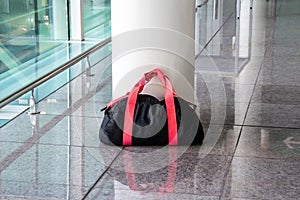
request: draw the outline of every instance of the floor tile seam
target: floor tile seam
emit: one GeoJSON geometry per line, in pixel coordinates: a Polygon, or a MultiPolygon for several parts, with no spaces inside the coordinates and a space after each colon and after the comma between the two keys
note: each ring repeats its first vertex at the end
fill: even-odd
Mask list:
{"type": "MultiPolygon", "coordinates": [[[[225,154],[219,153],[201,153],[194,151],[188,150],[184,152],[177,157],[178,160],[179,158],[180,160],[181,156],[186,155],[195,155],[199,156],[194,158],[201,159],[202,159],[206,157],[207,156],[223,157],[227,157],[228,158],[233,156],[233,154],[231,153],[223,153],[225,154]]],[[[133,154],[140,154],[138,153],[134,153],[133,151],[133,154]]],[[[141,153],[143,153],[142,151],[141,153]]]]}
{"type": "MultiPolygon", "coordinates": [[[[260,69],[255,81],[254,88],[253,87],[252,91],[248,104],[247,102],[247,106],[244,117],[243,118],[243,122],[242,120],[241,126],[242,126],[239,133],[236,144],[235,146],[233,155],[234,155],[237,149],[237,147],[239,143],[240,139],[243,129],[243,128],[245,124],[246,119],[248,114],[252,99],[253,99],[254,94],[256,87],[256,85],[258,81],[259,74],[263,65],[263,63],[260,64],[260,69]]],[[[266,54],[266,51],[265,52],[266,54]]]]}
{"type": "Polygon", "coordinates": [[[207,154],[196,152],[186,152],[182,154],[184,154],[189,155],[187,154],[196,155],[200,156],[197,158],[201,159],[205,158],[207,156],[222,157],[228,157],[228,158],[233,156],[233,153],[207,153],[207,154]]]}
{"type": "Polygon", "coordinates": [[[290,126],[277,126],[267,125],[259,124],[251,123],[253,124],[249,123],[243,124],[244,127],[254,127],[269,128],[275,128],[288,129],[292,129],[296,130],[300,129],[300,125],[299,127],[297,126],[294,127],[290,126]]]}
{"type": "MultiPolygon", "coordinates": [[[[283,41],[279,41],[274,40],[271,44],[274,46],[268,48],[275,48],[273,47],[277,48],[281,48],[281,47],[285,48],[290,47],[290,48],[294,48],[298,47],[297,50],[299,49],[299,44],[300,42],[296,42],[298,41],[292,43],[284,42],[284,39],[283,41]]],[[[295,37],[298,39],[299,39],[299,37],[295,37]]],[[[289,39],[291,39],[290,37],[289,39]]]]}
{"type": "Polygon", "coordinates": [[[211,123],[207,123],[201,122],[203,126],[204,125],[213,125],[217,126],[218,125],[218,126],[222,125],[229,126],[234,126],[241,127],[244,125],[238,124],[234,125],[236,124],[229,124],[219,123],[221,124],[211,123]]]}
{"type": "MultiPolygon", "coordinates": [[[[3,198],[8,200],[12,200],[12,198],[16,199],[20,199],[20,198],[24,200],[29,198],[27,197],[29,196],[25,195],[28,191],[26,191],[26,192],[20,195],[16,194],[0,194],[0,200],[1,199],[2,199],[1,197],[3,197],[3,198]],[[17,197],[19,198],[16,198],[17,197]]],[[[57,199],[45,199],[47,198],[43,199],[39,199],[33,198],[30,200],[59,200],[57,199]]]]}
{"type": "MultiPolygon", "coordinates": [[[[218,81],[212,82],[208,82],[209,83],[216,83],[223,82],[225,85],[227,82],[231,82],[227,80],[230,78],[234,78],[232,79],[238,78],[238,76],[231,76],[233,77],[227,76],[223,76],[219,78],[225,79],[226,80],[221,80],[217,82],[218,81]]],[[[235,82],[235,85],[240,86],[247,86],[251,87],[255,86],[253,82],[253,84],[251,83],[241,83],[237,82],[236,84],[235,82]]],[[[206,84],[207,82],[203,82],[205,81],[201,82],[197,82],[200,84],[206,84]]],[[[258,70],[248,70],[247,71],[255,72],[258,70]]],[[[216,90],[219,91],[223,91],[223,89],[218,89],[220,90],[216,90]]],[[[225,86],[224,89],[226,90],[225,86]]],[[[236,81],[235,79],[234,81],[236,81]]]]}
{"type": "MultiPolygon", "coordinates": [[[[248,83],[237,82],[237,80],[226,80],[222,81],[223,83],[224,84],[231,84],[233,81],[236,85],[241,86],[247,86],[251,87],[249,86],[254,86],[254,84],[248,83]]],[[[213,84],[218,82],[203,82],[208,84],[212,83],[213,84]]],[[[226,78],[230,78],[234,79],[238,77],[223,77],[226,78]]],[[[253,71],[255,71],[254,69],[253,71]]]]}
{"type": "Polygon", "coordinates": [[[88,146],[83,145],[69,144],[61,144],[55,143],[39,142],[34,143],[28,142],[12,141],[10,141],[0,140],[0,143],[4,143],[17,144],[25,144],[25,143],[29,145],[30,145],[34,144],[33,145],[50,146],[67,147],[85,148],[91,148],[96,149],[100,147],[98,146],[92,146],[88,145],[88,146]]]}
{"type": "MultiPolygon", "coordinates": [[[[236,106],[236,104],[247,104],[251,101],[249,100],[244,100],[246,101],[240,100],[242,101],[236,101],[233,99],[235,101],[227,101],[226,104],[224,102],[220,101],[215,101],[215,105],[214,106],[222,106],[229,107],[236,106]]],[[[212,103],[211,101],[205,100],[206,101],[201,101],[201,103],[198,103],[201,105],[197,105],[201,108],[200,109],[202,108],[207,109],[212,107],[213,106],[212,103]],[[207,105],[211,105],[210,107],[206,107],[206,108],[202,106],[209,106],[207,105]]],[[[198,100],[200,99],[199,97],[198,100]]]]}
{"type": "Polygon", "coordinates": [[[296,130],[300,130],[300,127],[296,127],[280,126],[275,126],[259,125],[244,124],[240,126],[243,126],[245,128],[264,128],[277,129],[281,129],[296,130]]]}
{"type": "MultiPolygon", "coordinates": [[[[294,58],[295,58],[299,59],[300,53],[298,52],[296,53],[298,54],[293,54],[284,52],[280,52],[280,55],[277,54],[277,55],[273,55],[277,53],[272,52],[274,53],[272,53],[272,57],[275,57],[273,58],[279,60],[289,58],[293,59],[294,58]]],[[[289,63],[293,66],[289,66],[292,67],[296,67],[296,63],[297,64],[300,62],[295,60],[293,63],[289,63]]],[[[277,63],[276,63],[272,63],[276,66],[280,65],[277,63]]],[[[277,51],[276,50],[276,49],[274,50],[276,47],[273,47],[273,50],[273,51],[277,51]]],[[[276,60],[272,60],[272,62],[276,62],[276,60]]],[[[291,48],[286,47],[288,48],[289,51],[291,48]]],[[[297,49],[295,48],[298,51],[298,47],[297,49]]]]}
{"type": "Polygon", "coordinates": [[[297,160],[294,159],[297,157],[262,157],[258,156],[246,155],[234,155],[234,158],[232,159],[244,159],[242,158],[247,159],[254,159],[261,160],[278,161],[278,162],[285,161],[283,162],[290,161],[299,162],[300,164],[300,154],[297,160]]]}
{"type": "Polygon", "coordinates": [[[218,29],[208,41],[202,48],[199,53],[195,56],[195,60],[197,60],[197,59],[203,52],[215,37],[222,29],[224,26],[229,20],[233,15],[235,12],[235,8],[230,14],[229,16],[218,29]]]}
{"type": "Polygon", "coordinates": [[[90,193],[95,187],[96,189],[96,186],[103,177],[104,177],[106,173],[117,159],[120,156],[123,151],[125,147],[122,148],[122,149],[114,158],[106,168],[100,175],[99,177],[94,183],[88,190],[84,196],[83,196],[82,200],[86,199],[90,193]]]}
{"type": "MultiPolygon", "coordinates": [[[[9,154],[3,158],[0,162],[0,173],[6,169],[8,167],[18,158],[34,146],[35,143],[33,142],[25,142],[21,144],[21,146],[14,150],[9,154]]],[[[40,139],[43,135],[44,134],[38,134],[40,135],[35,135],[32,137],[26,140],[27,141],[36,141],[40,139]]]]}
{"type": "MultiPolygon", "coordinates": [[[[87,188],[87,186],[77,185],[73,184],[57,183],[52,183],[40,182],[36,182],[36,180],[30,181],[13,180],[11,180],[0,178],[0,181],[3,181],[11,183],[18,183],[39,185],[45,185],[54,186],[58,186],[69,187],[67,186],[74,187],[83,188],[87,188]]],[[[0,194],[1,196],[1,192],[0,194]]]]}
{"type": "MultiPolygon", "coordinates": [[[[237,146],[238,146],[241,135],[243,129],[243,125],[245,125],[246,120],[249,110],[252,100],[254,97],[255,91],[257,87],[259,79],[259,77],[263,68],[264,64],[264,61],[267,54],[267,49],[265,49],[264,54],[264,58],[260,64],[260,65],[257,76],[256,77],[254,84],[254,89],[253,87],[251,95],[249,101],[249,102],[246,109],[245,115],[243,120],[242,125],[235,148],[234,152],[236,152],[237,146]]],[[[274,32],[275,22],[272,27],[272,38],[274,38],[274,32]]]]}
{"type": "MultiPolygon", "coordinates": [[[[246,110],[244,118],[242,124],[241,129],[239,131],[238,137],[235,145],[233,153],[231,158],[230,163],[226,171],[225,176],[224,176],[222,185],[221,196],[226,192],[226,184],[228,176],[228,175],[230,172],[231,166],[237,150],[238,145],[240,140],[244,125],[249,109],[251,103],[252,97],[253,99],[255,89],[258,81],[259,75],[262,69],[263,63],[264,63],[263,60],[260,64],[259,70],[255,81],[254,88],[252,90],[251,96],[248,104],[246,110]]],[[[267,53],[267,49],[265,49],[264,56],[265,57],[267,53]]],[[[274,30],[273,33],[274,35],[274,30]]]]}
{"type": "MultiPolygon", "coordinates": [[[[230,163],[230,165],[231,167],[233,162],[235,158],[239,159],[240,157],[240,159],[244,158],[245,159],[254,159],[262,161],[272,161],[283,162],[292,161],[291,158],[268,158],[264,157],[248,156],[241,156],[233,155],[232,159],[230,163]]],[[[226,195],[227,180],[231,178],[227,175],[229,175],[231,169],[229,166],[228,172],[227,170],[226,177],[224,179],[222,190],[220,198],[221,199],[228,197],[228,195],[226,195]]],[[[232,197],[235,198],[241,198],[240,196],[238,197],[232,197]]]]}
{"type": "Polygon", "coordinates": [[[88,115],[70,114],[58,114],[52,113],[40,114],[37,116],[53,116],[53,117],[57,116],[72,117],[76,117],[85,118],[90,119],[88,118],[95,119],[103,118],[103,116],[99,110],[100,113],[99,116],[88,115]]]}
{"type": "MultiPolygon", "coordinates": [[[[67,103],[69,100],[65,98],[56,98],[54,99],[58,102],[48,102],[46,101],[53,98],[48,98],[47,96],[47,98],[40,102],[38,103],[48,103],[52,105],[54,105],[58,103],[67,103]],[[42,102],[45,101],[47,102],[42,102]]],[[[107,101],[99,100],[88,100],[86,103],[90,104],[91,103],[107,104],[108,103],[107,101]]],[[[78,94],[78,97],[82,97],[86,96],[86,92],[85,94],[78,94]]],[[[112,95],[107,95],[107,97],[109,97],[112,95]]],[[[106,95],[101,95],[104,96],[106,95]]]]}
{"type": "MultiPolygon", "coordinates": [[[[278,85],[280,84],[276,84],[266,83],[262,85],[260,84],[255,85],[258,87],[270,87],[268,88],[272,89],[276,88],[276,87],[281,89],[284,88],[288,88],[286,87],[293,88],[291,89],[297,92],[299,92],[300,90],[300,85],[291,85],[285,84],[287,85],[282,84],[278,85]],[[296,91],[297,90],[299,91],[296,91]]],[[[274,92],[274,89],[273,91],[271,90],[271,92],[274,92]]]]}
{"type": "MultiPolygon", "coordinates": [[[[165,195],[169,196],[167,195],[185,195],[190,196],[207,197],[216,197],[216,198],[220,197],[220,195],[216,195],[212,194],[213,195],[202,194],[204,195],[194,192],[178,192],[174,191],[170,192],[165,192],[161,194],[158,192],[160,191],[151,191],[147,193],[144,194],[149,194],[165,195]]],[[[133,191],[130,189],[126,189],[120,188],[122,189],[117,189],[117,191],[125,191],[123,192],[129,191],[133,191]]],[[[103,191],[112,191],[108,189],[107,189],[103,189],[103,191]]],[[[176,182],[175,185],[174,187],[176,187],[176,182]]]]}
{"type": "MultiPolygon", "coordinates": [[[[234,151],[230,159],[228,166],[225,171],[224,177],[222,179],[222,183],[220,195],[220,200],[223,195],[225,191],[226,184],[228,176],[231,171],[232,161],[233,163],[234,155],[235,151],[234,151]]],[[[237,145],[238,140],[236,143],[237,145]]],[[[241,130],[240,131],[241,133],[241,130]]]]}
{"type": "MultiPolygon", "coordinates": [[[[218,67],[215,69],[197,69],[197,71],[200,75],[216,75],[216,74],[220,76],[219,78],[237,78],[237,77],[235,74],[237,73],[233,71],[231,72],[220,71],[218,67]]],[[[256,72],[258,70],[249,70],[248,68],[248,71],[256,72]]],[[[239,74],[242,72],[238,72],[239,74]]],[[[207,82],[212,82],[210,81],[209,81],[207,82]]],[[[205,56],[207,56],[206,54],[205,56]]],[[[197,66],[195,67],[197,68],[197,66]]]]}
{"type": "Polygon", "coordinates": [[[226,123],[218,123],[220,124],[216,123],[203,123],[201,124],[206,124],[216,126],[223,126],[221,125],[226,126],[236,126],[240,127],[245,126],[241,123],[230,123],[226,122],[228,123],[224,122],[226,123]]]}
{"type": "MultiPolygon", "coordinates": [[[[199,76],[208,75],[213,75],[218,74],[219,76],[218,78],[221,80],[212,81],[208,81],[208,83],[213,83],[222,81],[225,82],[227,81],[222,79],[234,78],[238,78],[239,77],[239,73],[238,75],[222,74],[221,72],[217,71],[198,70],[196,70],[195,73],[196,76],[199,75],[197,76],[201,75],[199,76]]],[[[257,69],[253,69],[249,68],[251,69],[246,69],[242,71],[248,71],[254,73],[258,72],[257,71],[257,69]]],[[[203,80],[200,80],[199,84],[200,83],[207,83],[203,80]]],[[[251,83],[245,83],[243,84],[250,85],[254,85],[251,83]]],[[[262,59],[261,63],[263,61],[262,59]]],[[[254,57],[253,55],[252,58],[254,57]]]]}
{"type": "MultiPolygon", "coordinates": [[[[299,64],[299,58],[300,53],[298,51],[299,47],[297,50],[295,50],[299,55],[295,54],[294,55],[290,53],[286,54],[285,53],[287,52],[279,52],[284,54],[277,55],[273,55],[276,54],[276,50],[279,50],[275,48],[278,48],[276,47],[272,47],[273,51],[272,49],[272,55],[268,55],[267,54],[266,59],[268,59],[270,60],[265,60],[268,62],[275,62],[274,64],[276,67],[280,65],[280,63],[276,63],[277,60],[280,61],[283,59],[284,59],[288,58],[293,59],[297,58],[298,60],[290,60],[288,61],[292,62],[290,67],[296,67],[299,66],[295,64],[299,64]],[[271,57],[272,59],[271,61],[270,59],[271,57]]],[[[289,51],[292,48],[285,47],[283,48],[288,48],[289,51]]],[[[268,68],[271,66],[266,66],[263,68],[268,68]]],[[[269,48],[266,49],[269,50],[269,48]]]]}
{"type": "Polygon", "coordinates": [[[267,79],[263,80],[260,76],[261,81],[260,79],[260,82],[257,83],[257,86],[266,86],[264,85],[271,86],[287,86],[296,87],[300,87],[300,83],[294,84],[288,84],[290,85],[284,84],[285,85],[281,84],[271,83],[269,82],[273,80],[265,80],[267,79]]]}
{"type": "Polygon", "coordinates": [[[19,144],[25,144],[23,143],[30,144],[35,144],[49,146],[70,146],[68,145],[58,144],[44,143],[39,143],[25,142],[18,141],[8,140],[0,140],[0,143],[4,143],[19,144]]]}
{"type": "MultiPolygon", "coordinates": [[[[174,194],[183,195],[198,196],[205,197],[219,197],[222,195],[213,195],[215,194],[209,195],[203,194],[199,194],[195,192],[185,192],[174,191],[170,192],[165,192],[160,195],[170,195],[174,194]]],[[[116,190],[120,191],[132,191],[131,189],[127,189],[126,189],[121,188],[116,190]]],[[[161,194],[157,191],[151,191],[147,194],[161,194]]],[[[108,189],[107,189],[103,189],[103,191],[112,191],[108,189]]],[[[176,188],[176,181],[175,184],[174,188],[176,188]]]]}
{"type": "Polygon", "coordinates": [[[239,200],[270,200],[268,199],[263,199],[256,197],[255,199],[254,197],[252,198],[250,197],[249,199],[249,196],[244,197],[243,195],[239,195],[235,194],[234,195],[230,194],[228,195],[222,195],[220,200],[230,200],[234,199],[239,200]]]}

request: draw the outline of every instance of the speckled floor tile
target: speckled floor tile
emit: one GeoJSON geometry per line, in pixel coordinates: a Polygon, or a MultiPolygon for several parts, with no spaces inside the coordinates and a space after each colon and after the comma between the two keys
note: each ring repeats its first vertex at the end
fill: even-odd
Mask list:
{"type": "Polygon", "coordinates": [[[91,187],[94,183],[116,156],[119,152],[119,150],[106,149],[102,151],[97,148],[58,146],[49,145],[33,144],[28,143],[20,147],[14,151],[6,155],[4,159],[0,162],[1,180],[6,181],[26,182],[42,184],[65,185],[84,187],[91,187]]]}
{"type": "Polygon", "coordinates": [[[261,198],[239,198],[225,197],[221,197],[220,200],[258,200],[261,198]]]}
{"type": "Polygon", "coordinates": [[[291,105],[273,104],[255,103],[251,103],[248,111],[246,119],[244,124],[246,125],[257,126],[262,126],[281,127],[300,128],[300,115],[299,111],[300,107],[299,105],[291,105]]]}
{"type": "MultiPolygon", "coordinates": [[[[196,41],[203,46],[207,44],[205,51],[196,61],[195,87],[199,106],[197,111],[208,135],[202,146],[182,147],[115,147],[105,145],[99,142],[98,131],[103,115],[100,111],[111,99],[112,90],[111,83],[111,56],[91,69],[92,77],[84,73],[49,96],[38,104],[38,111],[43,111],[47,114],[31,116],[24,113],[0,129],[0,199],[28,199],[33,200],[82,199],[87,192],[92,190],[85,199],[95,200],[136,199],[227,199],[239,200],[244,199],[299,199],[300,193],[300,137],[299,90],[300,82],[299,53],[298,46],[300,45],[299,0],[271,0],[265,1],[255,0],[247,20],[252,16],[249,44],[240,44],[238,53],[235,45],[237,41],[243,42],[243,38],[237,38],[238,29],[235,13],[236,1],[231,0],[224,3],[219,2],[218,7],[214,7],[214,2],[210,1],[198,10],[196,24],[196,41]],[[239,59],[234,60],[239,52],[239,59]],[[100,176],[100,181],[93,187],[100,176]],[[164,188],[164,194],[159,193],[164,188]]],[[[87,63],[81,62],[83,68],[87,63]]]]}
{"type": "Polygon", "coordinates": [[[50,116],[46,115],[29,115],[25,113],[24,113],[19,116],[0,129],[0,140],[3,141],[24,142],[36,142],[38,139],[38,137],[34,137],[32,136],[37,135],[38,131],[36,131],[36,128],[43,132],[43,131],[47,130],[50,124],[56,124],[60,121],[59,117],[50,116]]]}
{"type": "Polygon", "coordinates": [[[88,77],[84,74],[78,77],[41,101],[37,104],[37,110],[45,112],[48,114],[59,115],[71,115],[80,116],[99,117],[101,108],[105,107],[107,103],[111,101],[112,92],[111,79],[111,73],[106,72],[111,69],[101,69],[104,67],[100,66],[99,68],[95,67],[94,76],[88,77]],[[103,72],[100,70],[106,70],[103,72]]]}
{"type": "Polygon", "coordinates": [[[87,192],[89,188],[64,185],[43,184],[39,183],[23,182],[1,181],[0,179],[1,190],[0,188],[0,199],[8,199],[15,200],[19,199],[30,200],[59,200],[68,199],[81,200],[87,192]]]}
{"type": "Polygon", "coordinates": [[[300,184],[299,169],[299,160],[284,160],[268,159],[252,158],[234,157],[229,174],[227,175],[226,184],[224,192],[222,196],[226,197],[237,198],[264,199],[298,199],[300,194],[300,190],[298,189],[300,184]]]}
{"type": "Polygon", "coordinates": [[[150,156],[151,153],[136,154],[132,154],[125,151],[113,164],[107,172],[105,177],[101,180],[96,187],[102,189],[109,189],[109,187],[123,186],[117,188],[121,189],[144,192],[151,192],[155,193],[159,192],[162,186],[166,187],[167,191],[183,194],[196,194],[202,196],[217,196],[221,194],[224,182],[223,179],[229,166],[231,158],[230,156],[226,156],[208,155],[203,158],[198,157],[197,154],[190,153],[182,154],[177,161],[176,158],[174,162],[168,163],[167,158],[165,158],[171,155],[159,154],[156,152],[150,156]],[[124,170],[129,172],[134,170],[134,180],[130,174],[131,173],[125,173],[124,170]],[[133,165],[130,164],[130,159],[134,160],[133,165]],[[141,170],[145,172],[136,172],[141,170]],[[135,183],[138,184],[136,188],[135,183]]]}
{"type": "Polygon", "coordinates": [[[237,84],[243,84],[254,85],[256,82],[258,75],[258,70],[248,70],[246,69],[244,70],[240,73],[233,79],[231,77],[225,78],[224,77],[225,81],[233,82],[237,84]]]}
{"type": "MultiPolygon", "coordinates": [[[[225,76],[231,76],[235,77],[239,75],[239,74],[245,67],[250,59],[251,58],[248,59],[240,58],[238,62],[236,64],[235,57],[230,56],[232,57],[226,58],[228,57],[219,57],[207,55],[202,55],[202,54],[196,59],[195,63],[195,67],[197,72],[202,73],[209,73],[218,75],[219,74],[225,76]]],[[[256,56],[260,57],[264,55],[260,54],[256,56]]]]}
{"type": "Polygon", "coordinates": [[[298,66],[299,62],[300,61],[298,57],[272,57],[274,56],[267,58],[264,60],[263,66],[258,78],[258,84],[261,85],[270,85],[299,86],[300,84],[300,70],[298,66]]]}
{"type": "Polygon", "coordinates": [[[221,87],[226,84],[236,85],[255,85],[259,72],[259,67],[258,65],[258,69],[245,69],[240,73],[236,75],[232,76],[229,76],[223,75],[217,72],[218,73],[201,72],[203,71],[196,72],[196,76],[197,82],[201,83],[212,84],[210,85],[215,86],[219,85],[219,87],[221,87]],[[204,75],[205,79],[202,77],[204,75]]]}
{"type": "Polygon", "coordinates": [[[300,103],[300,86],[279,85],[259,85],[255,87],[254,93],[251,102],[258,103],[272,104],[293,105],[299,105],[300,103]]]}
{"type": "Polygon", "coordinates": [[[300,78],[300,73],[298,72],[296,72],[292,69],[288,70],[288,68],[285,74],[285,72],[281,72],[277,73],[277,72],[272,73],[272,71],[267,72],[263,72],[259,75],[257,84],[258,83],[260,85],[285,85],[296,86],[300,86],[300,81],[299,76],[300,78]]]}
{"type": "Polygon", "coordinates": [[[0,198],[3,199],[16,199],[20,198],[25,197],[27,192],[28,192],[30,188],[28,187],[28,183],[26,182],[5,181],[4,181],[0,179],[0,198]]]}
{"type": "Polygon", "coordinates": [[[51,200],[52,199],[54,200],[59,199],[63,200],[64,199],[81,200],[87,192],[88,191],[88,187],[81,187],[65,185],[61,185],[41,184],[28,184],[30,187],[30,189],[26,194],[27,197],[31,197],[34,200],[47,199],[51,200]]]}
{"type": "Polygon", "coordinates": [[[99,147],[100,143],[99,139],[98,132],[100,125],[100,119],[94,118],[90,118],[74,116],[65,116],[59,123],[43,134],[43,135],[38,142],[43,144],[64,145],[82,146],[91,147],[99,147]]]}
{"type": "Polygon", "coordinates": [[[244,120],[246,115],[248,103],[236,103],[233,105],[214,104],[208,103],[201,103],[199,106],[200,114],[200,118],[201,122],[206,124],[237,125],[243,125],[244,120]]]}
{"type": "Polygon", "coordinates": [[[101,122],[101,118],[73,116],[57,115],[38,115],[30,116],[26,114],[23,114],[11,122],[0,130],[0,141],[22,142],[61,145],[85,146],[92,147],[99,147],[100,143],[99,136],[99,129],[101,122]]]}
{"type": "Polygon", "coordinates": [[[243,72],[244,70],[249,71],[247,70],[252,71],[250,70],[258,72],[259,71],[264,59],[264,56],[252,56],[252,54],[250,58],[249,56],[249,59],[245,66],[244,65],[243,72]]]}
{"type": "MultiPolygon", "coordinates": [[[[215,155],[233,155],[237,142],[240,132],[241,128],[242,127],[238,126],[225,125],[222,130],[221,134],[218,135],[218,133],[212,134],[213,133],[215,132],[211,132],[211,136],[206,135],[206,139],[204,141],[203,145],[200,147],[191,147],[191,152],[194,152],[196,149],[196,153],[200,152],[198,153],[207,152],[198,148],[205,148],[212,149],[207,153],[215,155]],[[192,149],[194,148],[195,150],[192,149]]],[[[211,125],[213,130],[215,130],[215,129],[214,125],[211,125]]]]}
{"type": "Polygon", "coordinates": [[[251,157],[271,158],[284,159],[288,158],[300,160],[300,129],[292,129],[274,128],[252,127],[243,127],[239,143],[235,154],[236,156],[251,157]]]}
{"type": "MultiPolygon", "coordinates": [[[[287,39],[283,40],[286,41],[284,44],[281,44],[275,45],[269,50],[272,51],[272,55],[276,57],[286,57],[284,56],[291,57],[299,57],[300,55],[300,51],[298,50],[299,44],[295,43],[295,38],[293,39],[289,39],[292,41],[287,41],[287,39]],[[293,43],[291,46],[291,42],[293,43]]],[[[300,40],[297,42],[300,43],[300,40]]]]}
{"type": "Polygon", "coordinates": [[[206,196],[190,194],[176,193],[169,193],[159,194],[152,192],[142,192],[123,189],[119,189],[115,188],[113,193],[109,190],[104,191],[99,189],[100,188],[96,188],[91,191],[91,192],[87,197],[86,199],[89,200],[133,200],[131,199],[138,200],[142,200],[146,199],[153,200],[167,200],[171,199],[178,200],[217,200],[220,198],[217,196],[206,196]]]}
{"type": "Polygon", "coordinates": [[[80,95],[71,96],[69,100],[61,99],[57,99],[50,96],[44,100],[38,103],[37,108],[38,111],[41,111],[47,113],[45,114],[58,115],[66,115],[81,116],[94,117],[98,117],[102,114],[100,110],[105,107],[107,103],[111,101],[111,96],[101,96],[101,98],[95,99],[89,98],[95,96],[92,91],[91,93],[87,94],[89,96],[78,96],[80,95]]]}
{"type": "MultiPolygon", "coordinates": [[[[105,107],[110,100],[108,100],[104,102],[98,102],[88,101],[84,102],[80,100],[72,105],[72,106],[60,109],[59,108],[60,106],[56,104],[58,103],[52,104],[48,104],[47,102],[47,106],[43,108],[42,103],[41,104],[41,111],[45,111],[47,113],[45,114],[58,115],[76,116],[87,117],[101,117],[104,115],[101,111],[101,109],[105,107]]],[[[63,102],[59,102],[62,103],[63,105],[63,102]]]]}
{"type": "Polygon", "coordinates": [[[221,87],[217,84],[213,84],[209,83],[200,82],[195,84],[197,84],[197,101],[203,103],[208,103],[214,100],[214,102],[221,102],[219,103],[226,102],[228,106],[229,105],[233,105],[236,103],[249,103],[254,89],[254,85],[235,84],[233,83],[224,83],[223,87],[221,87]]]}
{"type": "MultiPolygon", "coordinates": [[[[237,141],[241,128],[240,126],[232,126],[228,125],[222,126],[218,126],[212,125],[204,124],[204,129],[206,136],[209,127],[211,136],[207,136],[202,145],[181,146],[177,147],[177,151],[181,154],[186,153],[191,153],[200,155],[202,157],[208,154],[217,155],[225,155],[232,156],[234,152],[237,141]]],[[[125,150],[130,151],[137,153],[145,153],[154,152],[158,150],[162,149],[162,147],[154,147],[152,146],[148,147],[126,147],[125,150]]]]}

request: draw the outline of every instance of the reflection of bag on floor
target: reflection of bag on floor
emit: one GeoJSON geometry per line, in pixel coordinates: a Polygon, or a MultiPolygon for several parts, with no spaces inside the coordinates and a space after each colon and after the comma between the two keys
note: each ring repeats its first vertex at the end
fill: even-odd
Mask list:
{"type": "MultiPolygon", "coordinates": [[[[132,191],[139,192],[135,195],[140,194],[144,195],[148,193],[154,193],[160,194],[173,192],[176,183],[183,181],[187,178],[194,177],[195,170],[197,165],[197,159],[193,159],[192,163],[187,172],[186,168],[187,166],[183,163],[179,163],[177,159],[178,155],[177,147],[170,147],[166,150],[169,152],[164,152],[160,161],[165,163],[161,168],[150,170],[147,172],[134,172],[140,168],[145,168],[149,167],[149,164],[145,162],[142,164],[140,160],[136,159],[139,153],[136,153],[128,151],[123,151],[123,156],[121,157],[123,160],[119,169],[110,168],[107,172],[109,176],[113,178],[115,186],[119,189],[123,189],[125,190],[130,189],[132,193],[132,191]]],[[[160,159],[158,155],[156,158],[151,158],[146,153],[144,156],[148,162],[154,162],[160,159]]],[[[142,157],[144,155],[139,155],[142,157]]]]}
{"type": "Polygon", "coordinates": [[[155,69],[145,74],[140,80],[127,95],[111,102],[105,109],[104,118],[101,125],[99,133],[100,140],[106,144],[122,145],[126,146],[135,145],[179,145],[202,144],[204,136],[202,125],[193,108],[193,105],[179,97],[177,97],[175,91],[168,78],[159,69],[155,69]],[[144,87],[152,78],[157,76],[165,90],[165,99],[161,101],[150,95],[144,94],[140,94],[144,87]]]}

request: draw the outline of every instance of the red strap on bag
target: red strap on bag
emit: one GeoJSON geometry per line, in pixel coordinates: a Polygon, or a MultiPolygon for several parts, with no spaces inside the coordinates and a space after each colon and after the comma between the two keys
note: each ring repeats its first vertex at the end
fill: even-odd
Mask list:
{"type": "Polygon", "coordinates": [[[178,145],[177,130],[177,125],[175,109],[174,97],[176,94],[174,89],[168,78],[166,77],[160,69],[157,68],[145,74],[145,76],[135,85],[130,93],[129,92],[125,113],[123,133],[123,145],[128,146],[132,145],[132,132],[135,107],[138,94],[142,91],[145,85],[153,78],[157,76],[165,90],[166,90],[165,95],[166,108],[167,112],[168,124],[168,131],[169,145],[178,145]]]}
{"type": "MultiPolygon", "coordinates": [[[[168,131],[169,141],[169,145],[176,145],[178,144],[177,129],[177,125],[175,108],[174,97],[173,93],[167,92],[166,91],[165,97],[167,113],[168,121],[168,131]]],[[[172,86],[169,80],[166,77],[167,81],[166,82],[167,86],[169,86],[168,88],[172,87],[172,86]]]]}

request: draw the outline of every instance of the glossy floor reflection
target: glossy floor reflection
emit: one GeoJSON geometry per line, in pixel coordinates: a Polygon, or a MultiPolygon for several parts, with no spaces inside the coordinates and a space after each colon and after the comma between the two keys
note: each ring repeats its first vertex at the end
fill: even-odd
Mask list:
{"type": "Polygon", "coordinates": [[[217,7],[211,0],[197,9],[197,40],[200,44],[196,61],[195,85],[197,100],[199,104],[198,110],[206,132],[206,137],[203,146],[183,147],[119,147],[107,146],[99,142],[98,131],[103,115],[100,111],[111,99],[112,88],[111,86],[110,57],[99,63],[92,70],[93,76],[81,75],[39,103],[37,108],[43,114],[30,116],[25,112],[0,129],[0,199],[30,199],[34,200],[49,199],[82,199],[99,200],[136,199],[277,199],[299,199],[300,195],[299,169],[300,159],[300,71],[299,65],[300,23],[300,1],[271,0],[267,1],[255,0],[241,0],[241,13],[238,21],[233,0],[224,2],[220,0],[217,7]]]}

